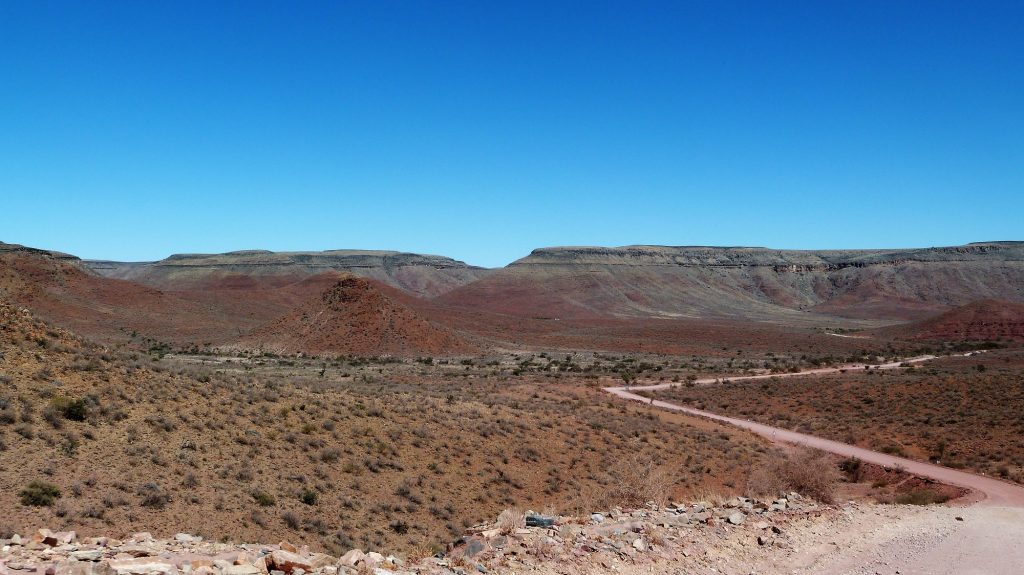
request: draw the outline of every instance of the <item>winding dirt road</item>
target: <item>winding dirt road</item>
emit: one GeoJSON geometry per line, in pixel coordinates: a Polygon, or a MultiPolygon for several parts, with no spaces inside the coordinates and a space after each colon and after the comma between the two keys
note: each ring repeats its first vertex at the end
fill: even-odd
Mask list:
{"type": "MultiPolygon", "coordinates": [[[[748,430],[776,442],[782,442],[807,446],[846,457],[855,457],[863,461],[885,466],[902,468],[912,474],[972,490],[984,498],[979,504],[988,506],[1009,507],[1024,507],[1024,487],[990,477],[890,455],[835,441],[741,419],[725,416],[672,403],[644,397],[634,392],[664,389],[680,385],[674,383],[625,387],[608,387],[603,390],[623,399],[636,401],[657,407],[698,416],[725,423],[748,430]]],[[[857,364],[838,367],[817,369],[794,373],[726,377],[697,380],[695,384],[710,384],[727,381],[751,380],[828,374],[867,369],[866,365],[857,364]]],[[[873,370],[895,369],[905,364],[926,362],[937,358],[930,355],[869,367],[873,370]]]]}

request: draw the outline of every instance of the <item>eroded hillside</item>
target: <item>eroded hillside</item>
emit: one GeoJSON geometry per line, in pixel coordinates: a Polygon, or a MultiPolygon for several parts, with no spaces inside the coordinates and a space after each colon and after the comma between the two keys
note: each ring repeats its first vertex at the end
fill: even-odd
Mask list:
{"type": "Polygon", "coordinates": [[[942,248],[903,250],[796,251],[749,248],[634,246],[619,248],[544,248],[486,277],[441,296],[441,300],[451,304],[529,317],[542,316],[566,318],[610,317],[631,318],[739,318],[795,324],[821,323],[829,316],[891,321],[919,318],[985,298],[1024,302],[1024,242],[1001,242],[942,248]]]}
{"type": "Polygon", "coordinates": [[[489,366],[409,364],[352,359],[327,362],[295,359],[214,357],[202,366],[174,358],[113,352],[43,323],[19,307],[0,302],[0,505],[5,529],[26,534],[40,527],[77,530],[81,535],[125,535],[142,530],[166,537],[182,530],[215,539],[262,541],[301,539],[338,554],[352,547],[405,549],[442,542],[509,506],[592,508],[641,493],[654,483],[679,495],[704,490],[743,490],[748,470],[766,455],[765,444],[740,432],[607,401],[598,389],[547,377],[495,375],[489,366]],[[18,494],[35,482],[52,485],[59,493],[48,505],[26,504],[18,494]]]}

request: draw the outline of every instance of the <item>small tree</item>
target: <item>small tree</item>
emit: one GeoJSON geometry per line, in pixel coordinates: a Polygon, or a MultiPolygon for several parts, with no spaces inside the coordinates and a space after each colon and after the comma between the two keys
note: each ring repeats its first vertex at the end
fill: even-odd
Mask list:
{"type": "Polygon", "coordinates": [[[634,382],[635,382],[636,376],[632,371],[628,370],[623,370],[620,374],[620,376],[623,381],[625,386],[628,387],[634,382]]]}

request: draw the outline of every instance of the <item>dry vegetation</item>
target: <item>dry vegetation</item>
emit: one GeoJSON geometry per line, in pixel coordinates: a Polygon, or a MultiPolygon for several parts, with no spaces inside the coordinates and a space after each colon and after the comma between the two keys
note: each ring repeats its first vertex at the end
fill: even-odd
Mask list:
{"type": "Polygon", "coordinates": [[[878,451],[922,459],[1024,482],[1024,354],[1019,348],[995,350],[978,356],[943,359],[920,367],[893,370],[729,383],[705,387],[679,387],[656,393],[659,398],[867,447],[878,451]]]}
{"type": "Polygon", "coordinates": [[[451,361],[386,362],[344,358],[328,362],[290,358],[202,358],[211,365],[192,363],[190,358],[111,351],[88,343],[0,303],[0,507],[6,510],[0,529],[27,532],[42,526],[77,529],[80,533],[118,535],[146,529],[162,536],[184,530],[217,539],[271,541],[297,538],[338,554],[353,546],[409,550],[447,541],[468,526],[513,507],[570,511],[600,508],[628,497],[661,498],[708,490],[740,492],[750,467],[765,458],[765,444],[738,432],[610,400],[570,371],[541,371],[514,362],[451,361]]]}

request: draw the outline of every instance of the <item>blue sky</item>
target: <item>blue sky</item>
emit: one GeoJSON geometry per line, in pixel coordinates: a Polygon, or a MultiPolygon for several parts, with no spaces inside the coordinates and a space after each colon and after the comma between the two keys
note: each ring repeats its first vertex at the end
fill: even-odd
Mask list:
{"type": "Polygon", "coordinates": [[[911,247],[1024,237],[1024,3],[854,2],[386,2],[58,2],[11,0],[0,4],[0,240],[65,251],[85,257],[130,260],[158,259],[176,252],[372,248],[444,254],[479,265],[502,266],[537,247],[556,245],[758,245],[783,248],[911,247]]]}

